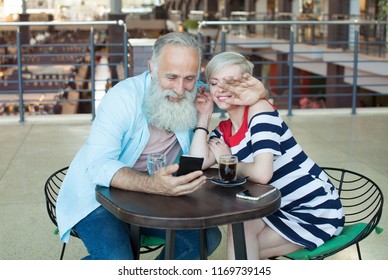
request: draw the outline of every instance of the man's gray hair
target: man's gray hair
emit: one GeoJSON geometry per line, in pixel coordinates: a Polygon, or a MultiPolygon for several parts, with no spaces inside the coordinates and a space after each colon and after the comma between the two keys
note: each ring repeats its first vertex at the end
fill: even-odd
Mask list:
{"type": "MultiPolygon", "coordinates": [[[[165,46],[170,45],[192,48],[196,50],[198,54],[199,58],[199,64],[198,74],[201,66],[202,48],[197,39],[192,34],[185,32],[171,32],[159,37],[156,41],[153,47],[153,52],[151,60],[154,72],[157,73],[157,69],[159,65],[160,57],[162,51],[165,46]]],[[[186,58],[181,58],[184,59],[186,58]]]]}

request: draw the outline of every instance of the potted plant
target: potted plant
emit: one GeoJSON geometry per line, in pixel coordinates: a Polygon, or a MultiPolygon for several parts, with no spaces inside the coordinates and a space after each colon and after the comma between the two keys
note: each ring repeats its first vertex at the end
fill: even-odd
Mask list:
{"type": "Polygon", "coordinates": [[[183,25],[184,29],[191,33],[197,33],[198,23],[198,21],[193,19],[186,19],[183,23],[183,25]]]}
{"type": "Polygon", "coordinates": [[[379,0],[378,4],[379,8],[379,19],[382,20],[387,20],[388,10],[388,0],[379,0]]]}
{"type": "MultiPolygon", "coordinates": [[[[379,10],[379,12],[378,19],[383,21],[387,21],[388,13],[388,0],[379,0],[378,4],[379,10]]],[[[386,39],[386,48],[388,48],[388,22],[386,25],[386,30],[387,34],[386,39]]]]}

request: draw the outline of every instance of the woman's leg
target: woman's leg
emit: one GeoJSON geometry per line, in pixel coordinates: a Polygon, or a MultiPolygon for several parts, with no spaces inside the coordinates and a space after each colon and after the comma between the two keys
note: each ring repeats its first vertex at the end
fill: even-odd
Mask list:
{"type": "Polygon", "coordinates": [[[100,206],[77,224],[75,227],[77,233],[83,242],[90,255],[84,259],[101,260],[111,260],[134,259],[129,236],[129,225],[118,219],[112,214],[104,208],[100,206]]]}
{"type": "MultiPolygon", "coordinates": [[[[266,225],[263,220],[259,219],[260,220],[255,220],[244,222],[244,226],[248,259],[267,259],[271,257],[284,255],[293,252],[302,248],[302,246],[292,243],[281,236],[276,232],[266,225]]],[[[233,238],[233,234],[231,225],[228,225],[227,244],[228,259],[235,259],[234,250],[233,238]]]]}
{"type": "MultiPolygon", "coordinates": [[[[260,223],[261,220],[252,220],[250,221],[244,222],[244,228],[247,253],[248,259],[259,259],[259,250],[258,235],[265,225],[264,223],[260,223]]],[[[228,224],[227,235],[227,249],[228,259],[235,259],[233,236],[232,226],[228,224]]]]}
{"type": "Polygon", "coordinates": [[[267,259],[273,257],[285,255],[291,253],[300,249],[304,248],[303,246],[293,243],[289,241],[280,235],[267,225],[266,224],[261,232],[258,237],[259,249],[259,259],[267,259]]]}

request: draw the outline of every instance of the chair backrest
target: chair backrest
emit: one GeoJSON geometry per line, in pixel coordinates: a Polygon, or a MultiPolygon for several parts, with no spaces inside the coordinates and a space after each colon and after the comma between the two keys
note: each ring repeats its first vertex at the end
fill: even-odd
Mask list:
{"type": "MultiPolygon", "coordinates": [[[[307,249],[302,249],[283,256],[288,259],[304,260],[313,259],[317,259],[321,260],[333,255],[353,245],[357,247],[358,258],[361,260],[361,251],[359,242],[364,239],[375,229],[378,234],[380,230],[377,226],[382,215],[384,199],[382,191],[375,182],[363,175],[353,171],[332,167],[324,167],[322,168],[329,177],[331,181],[338,191],[345,214],[345,226],[341,234],[332,238],[317,248],[311,251],[307,249]]],[[[271,259],[276,259],[279,257],[275,257],[271,259]]]]}
{"type": "MultiPolygon", "coordinates": [[[[44,190],[46,201],[46,206],[48,214],[51,220],[54,224],[57,227],[56,205],[58,194],[65,176],[68,169],[68,166],[58,170],[51,175],[49,177],[46,182],[44,186],[44,190]]],[[[78,237],[75,231],[71,230],[71,235],[78,237]]]]}
{"type": "Polygon", "coordinates": [[[365,224],[365,227],[357,237],[355,242],[359,242],[370,234],[376,227],[382,215],[384,199],[382,191],[376,183],[367,177],[354,171],[331,167],[323,167],[324,170],[328,175],[331,181],[338,190],[345,213],[345,225],[351,225],[360,223],[365,224]]]}
{"type": "MultiPolygon", "coordinates": [[[[46,206],[48,214],[52,222],[57,226],[56,205],[58,195],[63,181],[68,169],[68,166],[60,169],[51,174],[47,180],[44,187],[44,191],[46,200],[46,206]]],[[[141,235],[141,247],[140,254],[148,253],[156,250],[164,246],[164,239],[153,236],[149,236],[141,235]]],[[[73,236],[79,238],[74,228],[73,228],[70,233],[73,236]]],[[[62,253],[61,260],[63,256],[63,251],[62,253]]]]}

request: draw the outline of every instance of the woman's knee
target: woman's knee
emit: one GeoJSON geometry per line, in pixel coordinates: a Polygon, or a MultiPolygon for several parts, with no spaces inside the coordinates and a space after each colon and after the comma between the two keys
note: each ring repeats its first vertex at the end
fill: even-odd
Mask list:
{"type": "Polygon", "coordinates": [[[257,220],[252,220],[245,222],[244,223],[244,227],[245,231],[255,233],[257,236],[266,226],[266,225],[263,220],[259,219],[255,219],[257,220]]]}

